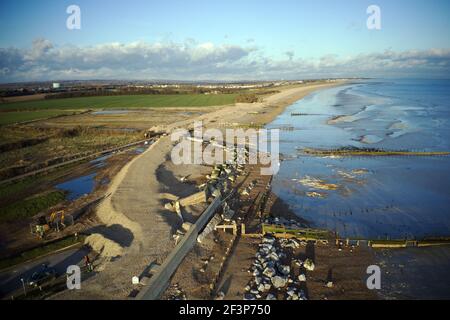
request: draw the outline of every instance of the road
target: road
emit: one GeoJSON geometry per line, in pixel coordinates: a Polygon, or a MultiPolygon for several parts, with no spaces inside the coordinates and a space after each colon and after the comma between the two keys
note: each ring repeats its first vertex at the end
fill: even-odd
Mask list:
{"type": "Polygon", "coordinates": [[[26,281],[33,273],[39,270],[43,264],[45,264],[51,267],[55,268],[58,276],[65,274],[68,266],[71,265],[82,265],[83,261],[83,257],[89,253],[88,249],[83,247],[81,248],[76,248],[65,251],[38,259],[31,262],[26,262],[22,264],[18,265],[0,273],[0,298],[4,299],[11,295],[14,292],[22,288],[21,277],[26,281]]]}

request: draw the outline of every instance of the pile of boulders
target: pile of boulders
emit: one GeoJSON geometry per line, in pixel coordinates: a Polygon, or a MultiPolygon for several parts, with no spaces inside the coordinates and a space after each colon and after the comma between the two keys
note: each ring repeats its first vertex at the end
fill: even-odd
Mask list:
{"type": "Polygon", "coordinates": [[[282,294],[286,300],[306,300],[304,292],[299,287],[302,281],[298,279],[294,279],[290,265],[283,263],[287,258],[280,241],[270,235],[265,235],[255,256],[255,260],[252,265],[249,271],[254,276],[245,289],[244,300],[251,300],[262,299],[273,300],[282,294]]]}
{"type": "Polygon", "coordinates": [[[307,244],[307,242],[302,240],[290,239],[280,239],[279,241],[282,248],[286,248],[297,249],[301,247],[301,246],[305,247],[307,244]]]}
{"type": "Polygon", "coordinates": [[[167,299],[172,300],[187,300],[185,292],[181,289],[178,283],[173,284],[168,290],[168,292],[170,292],[169,298],[167,299]]]}

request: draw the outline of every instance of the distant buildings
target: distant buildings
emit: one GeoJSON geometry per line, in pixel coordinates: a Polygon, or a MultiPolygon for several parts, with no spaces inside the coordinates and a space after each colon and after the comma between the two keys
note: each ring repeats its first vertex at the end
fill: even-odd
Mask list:
{"type": "Polygon", "coordinates": [[[56,83],[56,82],[52,84],[52,88],[55,89],[60,89],[61,86],[60,83],[56,83]]]}

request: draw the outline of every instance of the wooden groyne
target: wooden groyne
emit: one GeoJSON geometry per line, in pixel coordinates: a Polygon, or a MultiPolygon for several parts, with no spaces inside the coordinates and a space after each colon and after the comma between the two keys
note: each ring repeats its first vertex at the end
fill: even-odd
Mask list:
{"type": "Polygon", "coordinates": [[[321,149],[306,148],[297,150],[302,154],[314,156],[328,156],[349,157],[360,156],[364,157],[373,156],[407,156],[424,157],[449,156],[450,152],[444,151],[403,151],[371,149],[348,148],[338,149],[321,149]]]}
{"type": "Polygon", "coordinates": [[[328,244],[330,241],[334,241],[337,246],[347,245],[345,246],[357,246],[366,245],[373,248],[397,248],[420,247],[426,247],[450,245],[450,237],[414,239],[381,239],[357,238],[346,238],[333,235],[330,231],[310,228],[288,228],[282,225],[278,225],[262,224],[261,236],[268,233],[272,234],[278,238],[295,238],[299,240],[319,242],[323,244],[328,244]]]}

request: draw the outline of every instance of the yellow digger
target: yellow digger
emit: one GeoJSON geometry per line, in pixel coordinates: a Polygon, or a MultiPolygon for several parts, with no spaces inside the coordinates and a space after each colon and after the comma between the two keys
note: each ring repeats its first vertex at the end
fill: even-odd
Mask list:
{"type": "Polygon", "coordinates": [[[65,222],[65,210],[62,210],[58,211],[52,212],[48,220],[45,216],[40,216],[36,222],[35,229],[36,234],[42,239],[46,233],[52,229],[54,229],[58,232],[60,231],[60,227],[61,225],[64,229],[66,226],[64,222],[65,222]]]}

